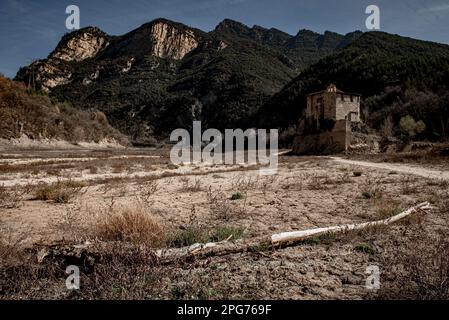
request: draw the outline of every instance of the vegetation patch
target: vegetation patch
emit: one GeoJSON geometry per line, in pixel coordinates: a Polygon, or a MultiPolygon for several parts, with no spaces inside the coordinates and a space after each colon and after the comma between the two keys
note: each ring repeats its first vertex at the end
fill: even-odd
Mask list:
{"type": "Polygon", "coordinates": [[[231,199],[232,200],[239,200],[244,198],[245,197],[243,193],[239,192],[236,192],[232,194],[231,199]]]}
{"type": "Polygon", "coordinates": [[[365,253],[370,255],[374,255],[376,252],[376,251],[372,245],[364,243],[360,244],[359,244],[354,247],[354,250],[360,252],[365,253]]]}
{"type": "Polygon", "coordinates": [[[238,240],[244,236],[245,229],[238,227],[219,227],[211,229],[207,229],[203,227],[197,226],[190,226],[186,228],[175,233],[175,235],[168,240],[168,245],[172,247],[186,247],[197,243],[201,243],[218,242],[229,239],[232,240],[238,240]]]}
{"type": "Polygon", "coordinates": [[[164,244],[167,237],[163,227],[154,217],[140,208],[128,208],[115,209],[111,214],[103,214],[96,223],[94,229],[94,234],[100,239],[106,241],[120,241],[136,243],[144,243],[150,246],[158,247],[164,244]]]}
{"type": "Polygon", "coordinates": [[[64,182],[58,182],[54,184],[41,184],[35,188],[34,193],[34,200],[48,201],[52,201],[60,204],[68,203],[74,198],[81,193],[85,183],[81,183],[73,181],[66,181],[64,182]]]}

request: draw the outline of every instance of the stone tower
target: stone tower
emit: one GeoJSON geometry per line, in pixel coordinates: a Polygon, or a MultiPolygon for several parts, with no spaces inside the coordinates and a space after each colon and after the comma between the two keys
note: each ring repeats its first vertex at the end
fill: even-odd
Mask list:
{"type": "Polygon", "coordinates": [[[344,92],[338,89],[335,85],[331,84],[324,90],[306,95],[307,105],[304,118],[301,119],[297,136],[294,141],[293,150],[296,154],[310,153],[337,152],[346,151],[351,142],[352,130],[353,124],[360,122],[360,101],[361,97],[359,94],[344,92]]]}

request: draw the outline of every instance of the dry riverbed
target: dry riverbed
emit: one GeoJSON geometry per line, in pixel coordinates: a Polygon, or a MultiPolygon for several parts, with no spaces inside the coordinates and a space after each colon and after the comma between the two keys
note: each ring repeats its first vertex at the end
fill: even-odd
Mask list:
{"type": "MultiPolygon", "coordinates": [[[[448,173],[421,166],[417,169],[403,164],[398,166],[321,157],[281,156],[278,173],[272,176],[260,176],[258,168],[249,166],[199,165],[173,166],[169,160],[169,150],[126,149],[122,150],[89,150],[17,151],[1,154],[0,159],[0,226],[2,233],[0,252],[0,298],[112,298],[175,299],[179,298],[308,299],[389,298],[416,297],[424,285],[430,288],[441,270],[432,270],[424,258],[429,255],[447,254],[448,210],[448,173]],[[274,233],[377,220],[392,216],[422,201],[430,201],[434,208],[426,213],[418,213],[407,220],[389,227],[316,238],[284,248],[273,249],[262,245],[248,252],[179,261],[162,266],[151,252],[157,249],[187,246],[197,242],[248,239],[270,235],[274,233]],[[47,249],[87,243],[97,246],[94,253],[83,252],[83,288],[74,294],[64,288],[64,269],[69,253],[53,256],[45,255],[47,249]],[[369,290],[365,287],[367,267],[375,265],[381,269],[381,290],[369,290]],[[416,271],[436,275],[425,283],[416,280],[416,271]],[[414,261],[413,269],[408,268],[407,262],[414,261]],[[31,278],[33,286],[25,285],[31,278]]],[[[440,296],[446,288],[438,288],[440,296]]]]}

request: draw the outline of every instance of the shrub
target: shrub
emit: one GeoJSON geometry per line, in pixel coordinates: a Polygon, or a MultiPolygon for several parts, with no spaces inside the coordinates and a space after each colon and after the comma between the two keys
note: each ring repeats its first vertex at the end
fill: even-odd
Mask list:
{"type": "Polygon", "coordinates": [[[305,244],[310,245],[330,245],[336,240],[336,236],[335,233],[329,232],[311,238],[304,241],[305,244]]]}
{"type": "Polygon", "coordinates": [[[134,208],[123,208],[114,210],[109,214],[104,214],[99,217],[94,227],[94,235],[100,239],[106,241],[122,241],[136,243],[144,243],[151,246],[157,247],[165,243],[166,239],[166,235],[162,226],[156,219],[142,209],[140,208],[134,208]]]}
{"type": "Polygon", "coordinates": [[[206,195],[209,202],[212,213],[219,219],[227,220],[231,218],[237,211],[231,204],[228,197],[221,192],[214,192],[210,186],[206,195]]]}
{"type": "Polygon", "coordinates": [[[34,195],[34,199],[37,200],[46,201],[53,200],[54,197],[58,189],[58,188],[52,185],[42,185],[35,190],[34,195]]]}
{"type": "Polygon", "coordinates": [[[380,179],[370,178],[369,177],[362,187],[362,191],[361,193],[364,198],[369,199],[380,199],[382,196],[384,190],[382,186],[381,181],[380,179]]]}
{"type": "Polygon", "coordinates": [[[447,232],[443,232],[437,236],[428,234],[420,235],[416,232],[414,236],[405,243],[403,247],[395,248],[386,259],[385,263],[391,267],[387,270],[389,278],[394,280],[383,285],[378,298],[383,299],[391,299],[434,300],[445,300],[449,299],[449,257],[447,253],[449,250],[449,240],[447,232]]]}
{"type": "Polygon", "coordinates": [[[384,204],[377,210],[377,214],[379,219],[387,219],[392,217],[402,212],[404,210],[399,206],[398,206],[393,203],[387,203],[389,204],[384,204]]]}
{"type": "Polygon", "coordinates": [[[199,226],[190,226],[185,229],[177,232],[169,239],[169,245],[176,247],[183,247],[192,245],[196,243],[204,243],[209,242],[209,233],[203,228],[199,226]]]}
{"type": "Polygon", "coordinates": [[[237,193],[233,193],[231,197],[231,200],[238,200],[244,198],[244,194],[243,194],[240,192],[235,192],[237,193]]]}
{"type": "Polygon", "coordinates": [[[84,184],[78,182],[70,181],[60,182],[60,181],[54,184],[42,184],[36,187],[34,191],[34,200],[48,201],[52,201],[56,203],[67,203],[79,194],[84,186],[84,184]]]}
{"type": "Polygon", "coordinates": [[[244,228],[226,227],[221,227],[215,230],[210,238],[211,241],[216,242],[222,241],[227,239],[232,236],[231,240],[236,240],[242,238],[244,234],[245,230],[244,228]]]}
{"type": "Polygon", "coordinates": [[[311,190],[322,190],[327,188],[324,182],[329,178],[327,177],[321,177],[315,174],[313,174],[310,179],[309,183],[308,184],[308,188],[311,190]]]}
{"type": "Polygon", "coordinates": [[[353,173],[354,177],[358,177],[362,176],[363,173],[360,171],[354,171],[353,173]]]}
{"type": "Polygon", "coordinates": [[[94,165],[91,165],[86,168],[89,172],[91,174],[97,174],[98,172],[98,167],[94,165]]]}
{"type": "Polygon", "coordinates": [[[92,114],[92,120],[96,121],[101,124],[104,125],[109,125],[107,117],[103,112],[99,111],[94,111],[92,114]]]}
{"type": "Polygon", "coordinates": [[[181,178],[182,185],[181,190],[183,192],[200,192],[203,190],[201,182],[202,181],[198,178],[197,178],[191,183],[189,178],[188,177],[185,177],[181,178]]]}
{"type": "Polygon", "coordinates": [[[360,252],[365,253],[370,255],[374,255],[376,252],[376,251],[370,244],[362,243],[363,244],[359,244],[354,247],[354,250],[360,252]]]}
{"type": "Polygon", "coordinates": [[[270,243],[266,242],[267,243],[263,243],[256,245],[250,246],[249,249],[250,252],[265,252],[271,250],[271,248],[272,248],[270,243]]]}
{"type": "Polygon", "coordinates": [[[403,132],[408,134],[408,136],[413,137],[425,131],[426,130],[426,126],[424,122],[420,120],[420,121],[416,122],[414,118],[409,115],[406,116],[401,118],[400,121],[400,127],[403,132]]]}
{"type": "Polygon", "coordinates": [[[18,187],[7,188],[2,185],[0,185],[0,208],[8,209],[17,208],[20,206],[24,198],[25,193],[26,195],[26,190],[22,190],[18,187]]]}

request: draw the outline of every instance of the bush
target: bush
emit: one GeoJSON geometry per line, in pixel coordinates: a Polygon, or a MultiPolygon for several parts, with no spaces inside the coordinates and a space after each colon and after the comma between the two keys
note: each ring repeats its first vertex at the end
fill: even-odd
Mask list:
{"type": "Polygon", "coordinates": [[[362,243],[364,244],[359,244],[354,247],[354,250],[360,252],[365,253],[370,255],[374,255],[376,252],[376,250],[369,244],[368,244],[362,243]]]}
{"type": "Polygon", "coordinates": [[[84,184],[72,181],[67,181],[65,182],[58,182],[54,184],[42,184],[37,187],[34,191],[34,200],[48,201],[52,201],[56,203],[69,203],[71,199],[77,196],[81,191],[84,186],[84,184]]]}
{"type": "Polygon", "coordinates": [[[151,246],[156,247],[160,246],[166,242],[166,235],[163,227],[156,219],[142,209],[140,208],[124,208],[122,209],[118,209],[107,215],[102,215],[95,224],[94,235],[100,239],[106,241],[122,241],[136,243],[144,243],[151,246]]]}
{"type": "Polygon", "coordinates": [[[399,206],[393,203],[386,203],[382,205],[381,205],[379,209],[377,210],[377,214],[379,219],[387,219],[397,215],[403,211],[403,209],[399,206]]]}
{"type": "Polygon", "coordinates": [[[447,231],[437,236],[427,234],[423,236],[417,234],[407,241],[404,247],[396,248],[388,257],[385,262],[390,268],[387,270],[389,279],[394,279],[394,281],[384,284],[378,298],[383,299],[391,299],[434,300],[445,300],[449,299],[449,257],[447,253],[449,250],[449,243],[447,231]]]}
{"type": "Polygon", "coordinates": [[[236,240],[242,238],[244,234],[245,230],[244,228],[227,227],[223,227],[215,230],[210,238],[211,241],[216,242],[222,241],[227,239],[231,237],[232,240],[236,240]]]}
{"type": "Polygon", "coordinates": [[[420,121],[416,122],[414,118],[409,115],[406,116],[401,118],[400,121],[400,127],[403,132],[408,134],[409,137],[413,137],[425,131],[426,130],[426,126],[424,122],[420,120],[420,121]]]}
{"type": "Polygon", "coordinates": [[[237,200],[242,199],[244,198],[244,194],[240,192],[235,192],[237,193],[233,193],[231,197],[231,200],[237,200]]]}
{"type": "Polygon", "coordinates": [[[169,241],[169,246],[180,247],[184,247],[192,245],[196,243],[204,243],[209,242],[209,235],[207,231],[203,228],[198,226],[189,226],[189,227],[174,234],[174,235],[169,241]]]}
{"type": "Polygon", "coordinates": [[[24,190],[18,187],[7,188],[2,185],[0,185],[0,208],[7,209],[18,208],[21,204],[27,191],[26,189],[24,190]]]}
{"type": "Polygon", "coordinates": [[[382,197],[384,189],[383,188],[380,179],[368,178],[367,180],[362,187],[362,191],[361,193],[364,198],[369,199],[379,199],[382,197]]]}

